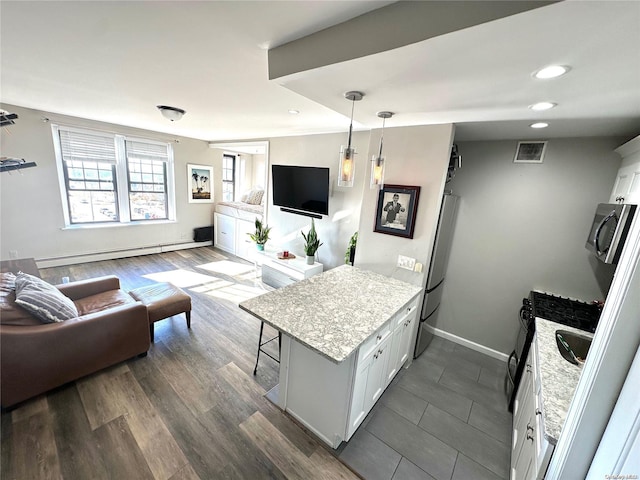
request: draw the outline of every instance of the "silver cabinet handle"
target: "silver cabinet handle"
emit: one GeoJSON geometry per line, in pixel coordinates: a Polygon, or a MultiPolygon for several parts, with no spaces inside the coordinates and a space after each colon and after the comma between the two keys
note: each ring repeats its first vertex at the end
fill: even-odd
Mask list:
{"type": "Polygon", "coordinates": [[[535,411],[535,414],[538,415],[542,415],[542,413],[541,409],[537,408],[535,411]]]}
{"type": "Polygon", "coordinates": [[[377,341],[381,340],[382,336],[381,335],[377,335],[376,340],[377,338],[377,341]]]}
{"type": "Polygon", "coordinates": [[[531,373],[531,366],[530,364],[526,364],[526,371],[527,373],[531,373]]]}

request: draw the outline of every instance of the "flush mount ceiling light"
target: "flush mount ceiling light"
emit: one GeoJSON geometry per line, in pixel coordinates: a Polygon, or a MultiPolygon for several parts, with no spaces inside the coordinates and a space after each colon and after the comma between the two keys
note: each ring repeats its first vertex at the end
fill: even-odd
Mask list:
{"type": "Polygon", "coordinates": [[[353,187],[354,175],[355,159],[354,157],[356,153],[355,148],[351,148],[353,115],[355,101],[361,101],[364,95],[362,92],[354,91],[349,91],[344,94],[344,97],[352,102],[352,106],[351,119],[349,129],[348,144],[346,147],[341,145],[340,155],[339,172],[337,184],[338,186],[349,187],[353,187]]]}
{"type": "Polygon", "coordinates": [[[540,79],[546,79],[555,78],[560,76],[566,73],[571,69],[567,66],[557,65],[550,65],[539,70],[534,73],[534,77],[540,79]]]}
{"type": "Polygon", "coordinates": [[[538,122],[530,125],[531,128],[538,129],[546,128],[549,126],[548,123],[542,122],[538,122]]]}
{"type": "Polygon", "coordinates": [[[539,102],[531,105],[530,104],[529,109],[536,111],[543,111],[548,110],[558,105],[556,103],[548,102],[539,102]]]}
{"type": "Polygon", "coordinates": [[[383,119],[382,130],[380,139],[379,152],[377,155],[373,155],[371,166],[371,173],[370,188],[375,188],[383,185],[384,177],[385,157],[382,157],[384,128],[386,119],[393,117],[393,112],[385,111],[377,112],[378,117],[383,119]]]}
{"type": "Polygon", "coordinates": [[[172,122],[180,120],[186,112],[185,110],[179,108],[163,105],[158,105],[157,107],[160,111],[163,116],[172,122]]]}

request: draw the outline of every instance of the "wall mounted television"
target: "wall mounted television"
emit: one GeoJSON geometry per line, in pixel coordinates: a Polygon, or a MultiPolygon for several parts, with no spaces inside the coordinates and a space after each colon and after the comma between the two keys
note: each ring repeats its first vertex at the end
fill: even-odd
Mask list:
{"type": "Polygon", "coordinates": [[[273,203],[284,211],[319,218],[323,215],[328,215],[329,181],[329,168],[285,165],[272,165],[273,203]]]}

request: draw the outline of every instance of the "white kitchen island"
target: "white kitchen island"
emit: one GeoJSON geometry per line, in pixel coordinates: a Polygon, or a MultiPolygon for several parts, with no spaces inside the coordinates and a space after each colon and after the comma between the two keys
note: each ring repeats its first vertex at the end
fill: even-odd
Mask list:
{"type": "Polygon", "coordinates": [[[281,332],[282,336],[279,391],[276,403],[333,448],[350,438],[412,351],[411,339],[417,322],[417,306],[421,288],[380,274],[345,265],[241,303],[240,307],[281,332]]]}

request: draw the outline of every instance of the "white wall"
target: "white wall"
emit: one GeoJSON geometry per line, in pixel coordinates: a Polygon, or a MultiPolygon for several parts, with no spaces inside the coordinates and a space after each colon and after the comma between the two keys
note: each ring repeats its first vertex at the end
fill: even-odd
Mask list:
{"type": "MultiPolygon", "coordinates": [[[[324,264],[325,270],[344,264],[344,255],[351,235],[357,230],[367,165],[367,150],[370,132],[354,132],[352,144],[357,149],[354,186],[350,188],[336,186],[340,146],[347,142],[347,133],[270,138],[269,157],[269,165],[292,165],[326,167],[330,167],[330,182],[329,215],[315,221],[319,239],[323,244],[317,252],[318,261],[324,264]]],[[[271,189],[271,175],[269,171],[268,204],[268,224],[273,227],[270,242],[266,245],[290,250],[297,255],[304,255],[304,241],[301,234],[301,229],[307,231],[311,224],[311,218],[281,211],[278,207],[274,207],[271,189]]]]}
{"type": "MultiPolygon", "coordinates": [[[[393,128],[384,128],[385,183],[401,185],[421,186],[413,239],[373,232],[377,208],[378,190],[369,188],[370,164],[367,165],[367,183],[364,193],[359,225],[359,232],[354,265],[424,287],[429,263],[429,256],[432,248],[449,158],[454,129],[451,124],[440,125],[393,128]],[[397,268],[397,258],[399,254],[414,258],[425,266],[422,274],[397,268]]],[[[369,146],[370,158],[379,148],[380,130],[373,130],[369,146]]]]}
{"type": "Polygon", "coordinates": [[[445,331],[507,354],[514,348],[518,327],[517,314],[523,298],[533,289],[586,300],[603,299],[611,281],[614,268],[602,264],[587,252],[584,245],[597,204],[608,199],[621,158],[612,151],[625,139],[611,138],[550,139],[543,164],[513,164],[517,141],[458,142],[463,167],[446,187],[461,196],[441,305],[436,327],[445,331]]]}
{"type": "MultiPolygon", "coordinates": [[[[7,105],[2,105],[4,109],[19,114],[15,124],[1,131],[2,155],[23,158],[28,162],[35,161],[38,167],[25,169],[18,172],[0,174],[0,258],[8,259],[10,250],[17,251],[19,257],[32,257],[38,260],[73,256],[92,253],[191,242],[193,238],[193,228],[212,225],[213,204],[188,204],[188,194],[187,163],[213,165],[214,151],[203,141],[65,116],[7,105]],[[173,144],[175,164],[176,209],[177,221],[173,223],[121,226],[105,228],[64,229],[63,210],[54,153],[51,123],[101,130],[163,141],[180,140],[173,144]],[[43,122],[42,117],[50,118],[50,123],[43,122]]],[[[216,181],[214,195],[219,195],[218,183],[220,172],[219,167],[214,173],[216,181]]]]}

